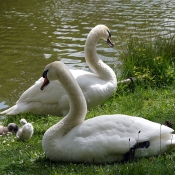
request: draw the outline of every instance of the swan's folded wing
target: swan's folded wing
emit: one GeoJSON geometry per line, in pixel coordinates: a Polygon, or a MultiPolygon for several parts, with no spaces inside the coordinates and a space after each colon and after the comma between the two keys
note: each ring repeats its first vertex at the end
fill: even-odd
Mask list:
{"type": "Polygon", "coordinates": [[[159,136],[160,134],[173,132],[173,129],[167,127],[163,125],[146,120],[142,118],[126,116],[127,115],[116,114],[118,115],[113,115],[99,116],[86,121],[82,124],[77,126],[71,130],[70,134],[67,135],[68,139],[64,139],[73,144],[77,145],[82,145],[77,148],[84,150],[91,152],[91,151],[104,152],[108,151],[108,154],[124,154],[129,151],[129,149],[139,142],[149,141],[151,138],[159,136]],[[100,149],[102,151],[97,151],[100,149]]]}
{"type": "MultiPolygon", "coordinates": [[[[43,83],[44,79],[42,77],[36,81],[34,85],[33,85],[29,88],[22,94],[17,102],[17,103],[28,102],[35,102],[35,101],[48,104],[58,104],[59,101],[65,93],[66,96],[67,94],[59,81],[55,80],[56,81],[51,81],[49,85],[42,91],[40,89],[43,83]]],[[[75,79],[77,79],[79,75],[85,75],[92,74],[82,70],[70,70],[75,79]]],[[[78,83],[80,83],[80,87],[84,88],[88,88],[88,85],[85,84],[89,82],[86,80],[86,76],[79,82],[78,80],[78,83]]],[[[67,98],[66,100],[68,100],[67,98]]]]}
{"type": "Polygon", "coordinates": [[[74,70],[73,74],[82,90],[83,93],[86,99],[87,104],[89,109],[99,104],[100,104],[109,98],[113,93],[116,87],[114,86],[112,82],[101,79],[96,75],[89,72],[83,71],[81,73],[77,70],[74,70]]]}
{"type": "Polygon", "coordinates": [[[35,84],[28,89],[22,94],[17,102],[17,103],[26,102],[35,102],[35,101],[43,103],[58,103],[58,101],[60,98],[61,95],[65,93],[65,91],[61,85],[59,81],[54,81],[50,82],[49,86],[42,91],[41,92],[40,88],[43,82],[44,81],[42,77],[37,81],[36,80],[35,84]]]}

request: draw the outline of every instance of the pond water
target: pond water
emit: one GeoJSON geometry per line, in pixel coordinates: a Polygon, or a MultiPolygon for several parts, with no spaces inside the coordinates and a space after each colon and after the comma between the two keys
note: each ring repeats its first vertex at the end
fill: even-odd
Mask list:
{"type": "Polygon", "coordinates": [[[0,0],[0,85],[0,110],[15,104],[21,94],[35,82],[40,77],[45,66],[49,63],[56,60],[60,60],[67,64],[69,68],[89,69],[85,62],[84,53],[84,44],[88,33],[96,24],[105,24],[110,28],[113,40],[116,44],[116,48],[109,48],[104,41],[100,41],[98,45],[98,53],[102,60],[103,60],[113,68],[114,68],[119,60],[118,46],[122,46],[125,42],[118,39],[126,35],[131,34],[136,36],[141,39],[148,36],[154,37],[161,34],[167,36],[175,32],[175,1],[169,0],[124,0],[102,0],[98,1],[88,0],[79,0],[32,0],[28,1],[20,0],[0,0]]]}

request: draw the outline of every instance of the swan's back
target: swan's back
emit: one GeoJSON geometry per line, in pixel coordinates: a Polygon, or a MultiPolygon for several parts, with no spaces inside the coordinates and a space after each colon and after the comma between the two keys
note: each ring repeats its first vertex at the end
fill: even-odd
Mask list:
{"type": "MultiPolygon", "coordinates": [[[[48,87],[42,91],[41,92],[40,88],[43,83],[43,79],[42,76],[37,82],[36,80],[35,84],[25,91],[21,96],[14,106],[0,113],[0,114],[4,114],[13,115],[22,113],[27,112],[32,112],[38,114],[47,114],[59,116],[63,116],[67,114],[69,110],[69,103],[68,96],[66,92],[59,81],[55,80],[56,81],[51,81],[48,87]]],[[[116,87],[117,86],[114,86],[112,82],[106,82],[105,80],[99,79],[99,77],[89,72],[81,70],[70,70],[72,74],[77,81],[82,90],[87,102],[88,109],[89,109],[103,102],[111,96],[111,95],[114,91],[116,87]]]]}
{"type": "MultiPolygon", "coordinates": [[[[87,162],[87,161],[99,163],[120,161],[124,159],[124,155],[133,147],[138,143],[142,143],[147,141],[150,142],[150,146],[147,148],[142,148],[141,154],[144,156],[156,155],[161,148],[156,145],[160,143],[160,135],[162,135],[161,145],[167,152],[168,148],[168,144],[166,147],[167,142],[170,141],[171,134],[170,133],[174,130],[163,125],[146,120],[142,118],[136,117],[127,116],[127,115],[116,114],[114,115],[108,115],[100,116],[84,121],[82,124],[75,127],[61,139],[53,138],[53,143],[51,143],[50,150],[48,150],[47,155],[58,161],[72,162],[87,162]],[[71,158],[68,156],[71,155],[71,158]]],[[[136,156],[140,157],[140,152],[136,151],[135,157],[136,156]]],[[[171,144],[175,144],[174,139],[171,144]]]]}

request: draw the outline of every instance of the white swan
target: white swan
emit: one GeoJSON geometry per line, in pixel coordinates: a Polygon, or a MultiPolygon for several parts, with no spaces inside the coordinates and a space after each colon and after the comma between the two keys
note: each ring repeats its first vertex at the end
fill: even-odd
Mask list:
{"type": "MultiPolygon", "coordinates": [[[[109,29],[104,25],[98,25],[92,29],[87,37],[85,45],[85,55],[86,61],[89,66],[95,73],[91,73],[86,71],[80,70],[70,70],[76,80],[81,88],[86,99],[87,105],[89,109],[103,102],[111,96],[116,88],[117,84],[116,76],[113,70],[101,60],[98,57],[96,51],[96,45],[100,38],[106,40],[110,47],[114,47],[110,39],[111,37],[109,29]]],[[[44,78],[40,78],[35,84],[25,91],[21,96],[14,106],[0,113],[1,114],[11,115],[23,113],[27,112],[31,112],[39,114],[49,114],[58,116],[62,116],[67,114],[69,110],[69,105],[68,96],[61,84],[57,81],[52,81],[47,89],[40,91],[41,86],[44,78]]]]}
{"type": "Polygon", "coordinates": [[[46,131],[43,137],[42,144],[43,149],[47,157],[54,161],[69,162],[75,162],[110,163],[130,159],[134,157],[151,156],[160,154],[175,148],[175,134],[172,135],[173,129],[163,125],[149,121],[143,118],[130,116],[119,114],[98,116],[84,121],[87,109],[86,102],[81,90],[74,78],[69,71],[69,70],[62,62],[54,62],[46,66],[43,76],[45,80],[42,86],[43,89],[49,80],[51,81],[58,79],[62,84],[69,96],[70,104],[70,111],[65,117],[46,131]]]}
{"type": "Polygon", "coordinates": [[[19,129],[16,134],[16,135],[18,139],[23,141],[26,140],[30,139],[32,136],[34,132],[34,129],[32,124],[27,122],[25,119],[21,119],[20,122],[22,125],[21,129],[20,127],[19,129]]]}

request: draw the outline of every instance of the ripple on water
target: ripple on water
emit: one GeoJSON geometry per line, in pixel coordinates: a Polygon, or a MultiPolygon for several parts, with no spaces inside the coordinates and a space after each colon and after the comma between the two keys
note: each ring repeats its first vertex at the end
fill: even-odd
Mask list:
{"type": "Polygon", "coordinates": [[[117,67],[115,63],[120,64],[118,60],[119,54],[119,49],[125,46],[127,39],[130,34],[134,37],[141,39],[145,38],[145,36],[154,38],[157,35],[169,36],[173,33],[175,33],[175,1],[169,0],[144,1],[138,0],[122,1],[124,0],[113,1],[109,0],[97,1],[80,1],[76,0],[72,1],[57,1],[53,0],[39,1],[32,0],[24,2],[18,1],[10,1],[10,4],[6,1],[2,1],[0,7],[0,31],[1,35],[0,46],[0,53],[1,57],[0,62],[0,80],[1,78],[0,87],[1,93],[0,100],[2,107],[6,105],[9,106],[13,105],[25,89],[31,86],[41,75],[41,73],[46,64],[56,60],[61,60],[67,64],[70,68],[76,68],[89,70],[84,57],[84,46],[86,38],[91,28],[98,24],[105,24],[110,28],[112,35],[112,39],[115,43],[115,48],[109,48],[104,41],[99,41],[97,50],[100,57],[108,64],[112,67],[117,67]]]}

